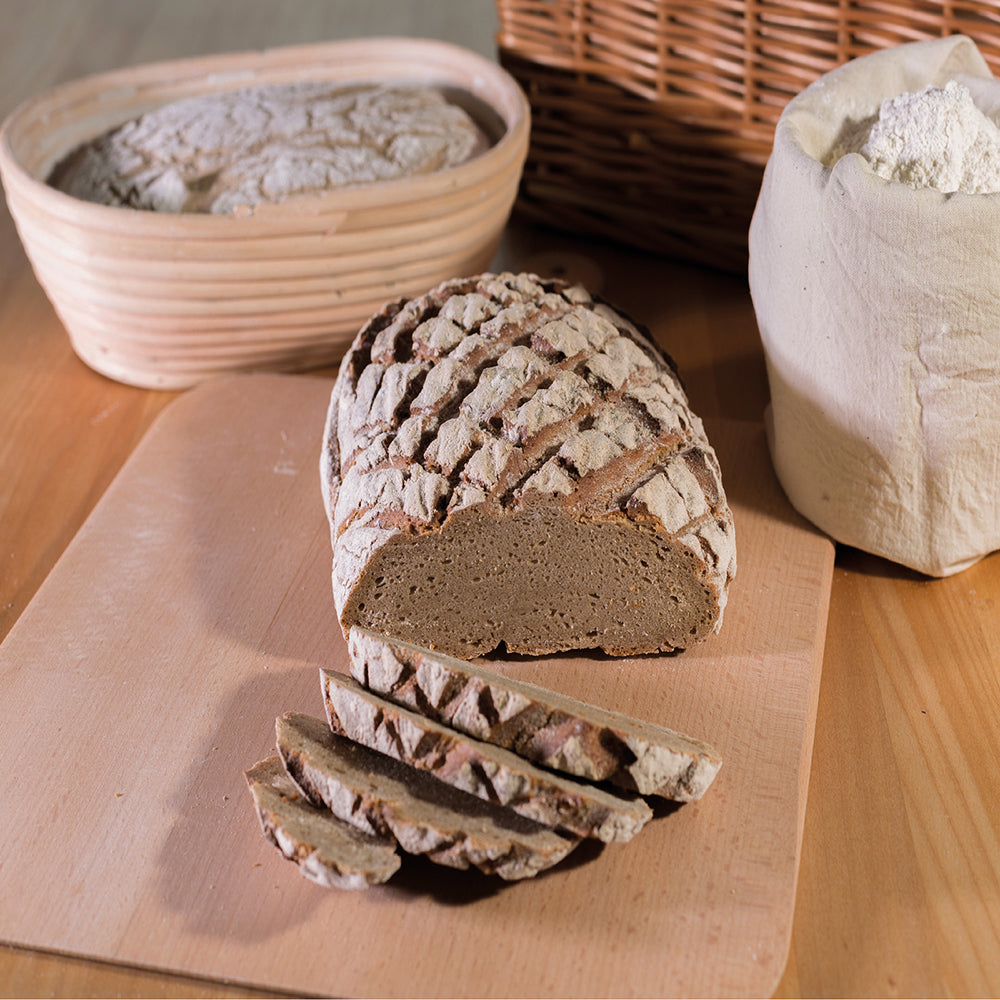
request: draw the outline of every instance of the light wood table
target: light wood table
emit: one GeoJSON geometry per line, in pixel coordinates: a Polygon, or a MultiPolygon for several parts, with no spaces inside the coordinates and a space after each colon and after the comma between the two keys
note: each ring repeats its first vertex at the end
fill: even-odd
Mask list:
{"type": "MultiPolygon", "coordinates": [[[[947,580],[928,580],[857,551],[840,549],[835,568],[791,950],[777,996],[987,996],[1000,994],[1000,555],[947,580]]],[[[27,263],[5,208],[0,224],[0,634],[5,636],[144,432],[175,395],[129,388],[96,375],[79,361],[27,263]]],[[[443,2],[218,0],[5,0],[0,6],[0,115],[5,116],[20,100],[63,79],[152,59],[369,34],[417,34],[445,38],[492,54],[496,13],[488,0],[443,2]]],[[[760,421],[768,387],[746,281],[531,227],[514,220],[497,259],[503,266],[573,271],[648,323],[680,365],[695,409],[705,415],[760,421]]],[[[7,996],[250,996],[265,995],[219,984],[0,945],[0,994],[7,996]]]]}

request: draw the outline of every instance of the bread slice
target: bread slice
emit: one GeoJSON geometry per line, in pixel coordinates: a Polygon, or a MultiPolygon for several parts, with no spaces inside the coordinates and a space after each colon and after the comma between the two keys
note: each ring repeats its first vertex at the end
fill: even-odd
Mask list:
{"type": "Polygon", "coordinates": [[[305,797],[287,774],[279,756],[272,756],[258,763],[245,773],[264,835],[288,859],[296,864],[303,875],[321,886],[355,890],[386,882],[400,867],[401,860],[392,836],[365,833],[337,819],[326,808],[318,808],[305,797]]]}
{"type": "Polygon", "coordinates": [[[535,763],[591,781],[609,781],[625,788],[678,801],[694,801],[702,796],[721,767],[721,757],[707,744],[648,722],[626,717],[493,671],[479,663],[471,663],[370,632],[357,626],[350,628],[348,639],[352,676],[365,687],[394,702],[476,738],[506,748],[535,763]]]}
{"type": "Polygon", "coordinates": [[[329,725],[334,732],[430,773],[440,780],[480,798],[506,806],[525,817],[579,836],[596,838],[606,842],[630,840],[652,816],[652,810],[642,798],[612,791],[544,770],[501,747],[482,742],[397,705],[361,687],[354,679],[328,670],[320,670],[329,725]]]}
{"type": "Polygon", "coordinates": [[[736,565],[734,528],[716,455],[670,361],[636,323],[576,285],[506,272],[448,281],[420,298],[389,304],[364,326],[344,358],[331,396],[321,460],[321,477],[333,544],[333,592],[342,628],[358,625],[469,660],[504,643],[509,651],[534,654],[590,647],[621,656],[687,647],[718,631],[736,565]]]}
{"type": "Polygon", "coordinates": [[[560,862],[580,841],[439,781],[431,775],[333,733],[326,722],[298,713],[286,713],[276,721],[277,744],[286,768],[298,785],[316,804],[322,803],[341,819],[374,834],[392,835],[404,852],[426,856],[436,863],[459,869],[475,868],[511,881],[529,878],[560,862]]]}

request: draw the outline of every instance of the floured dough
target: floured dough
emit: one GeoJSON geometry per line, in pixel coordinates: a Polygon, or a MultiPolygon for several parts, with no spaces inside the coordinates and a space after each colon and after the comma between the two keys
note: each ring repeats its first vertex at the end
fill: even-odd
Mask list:
{"type": "Polygon", "coordinates": [[[310,82],[269,85],[203,95],[173,102],[126,123],[75,151],[54,170],[49,183],[85,201],[172,213],[191,212],[226,214],[265,202],[280,202],[293,196],[391,180],[436,171],[459,164],[487,145],[485,136],[468,113],[433,87],[310,82]]]}

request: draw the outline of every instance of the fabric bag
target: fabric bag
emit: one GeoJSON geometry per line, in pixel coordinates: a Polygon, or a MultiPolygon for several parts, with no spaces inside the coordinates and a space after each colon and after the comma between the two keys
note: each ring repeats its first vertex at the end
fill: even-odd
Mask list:
{"type": "Polygon", "coordinates": [[[779,480],[794,507],[834,539],[930,575],[945,576],[960,571],[1000,546],[1000,194],[947,194],[880,178],[860,153],[849,153],[824,166],[846,130],[876,115],[883,99],[957,79],[971,87],[977,106],[988,114],[1000,110],[1000,88],[974,43],[963,35],[901,45],[861,57],[823,76],[788,103],[780,119],[749,233],[749,282],[766,358],[771,397],[767,418],[772,459],[779,480]]]}

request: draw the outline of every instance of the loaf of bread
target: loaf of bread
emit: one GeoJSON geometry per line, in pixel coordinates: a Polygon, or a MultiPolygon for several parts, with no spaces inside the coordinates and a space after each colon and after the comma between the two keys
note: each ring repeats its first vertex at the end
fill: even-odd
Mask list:
{"type": "Polygon", "coordinates": [[[344,359],[331,398],[320,467],[332,535],[334,599],[344,633],[353,625],[469,659],[505,644],[508,651],[533,654],[594,647],[621,656],[685,648],[718,630],[736,566],[734,529],[718,461],[672,364],[638,325],[582,288],[532,275],[503,273],[455,279],[418,298],[390,303],[363,327],[344,359]]]}
{"type": "Polygon", "coordinates": [[[49,178],[50,185],[85,201],[164,212],[197,212],[226,215],[265,202],[280,202],[290,197],[428,173],[456,165],[488,145],[486,134],[464,109],[430,86],[357,83],[304,82],[264,85],[191,97],[165,104],[82,145],[56,166],[49,178]]]}
{"type": "Polygon", "coordinates": [[[501,674],[480,662],[471,663],[354,627],[350,629],[348,640],[352,676],[365,687],[404,707],[482,740],[503,747],[536,764],[591,781],[609,781],[624,788],[677,801],[692,801],[702,797],[722,765],[720,757],[709,745],[660,726],[618,714],[501,674]]]}
{"type": "Polygon", "coordinates": [[[323,694],[331,731],[427,772],[442,781],[489,802],[498,803],[531,820],[582,837],[621,842],[631,840],[652,817],[652,810],[643,799],[544,770],[506,749],[473,738],[388,701],[362,687],[350,677],[322,669],[323,694]]]}
{"type": "Polygon", "coordinates": [[[334,817],[331,812],[310,802],[288,775],[279,756],[272,756],[260,762],[245,773],[265,837],[311,881],[328,888],[361,889],[386,882],[399,868],[401,863],[394,838],[384,833],[364,832],[334,817]]]}
{"type": "Polygon", "coordinates": [[[289,774],[314,803],[325,806],[337,817],[372,835],[393,837],[405,853],[425,856],[435,863],[458,869],[475,868],[511,881],[529,878],[558,863],[576,847],[580,840],[526,819],[516,813],[452,787],[429,774],[334,734],[326,722],[298,713],[287,713],[276,721],[276,744],[289,774]]]}

